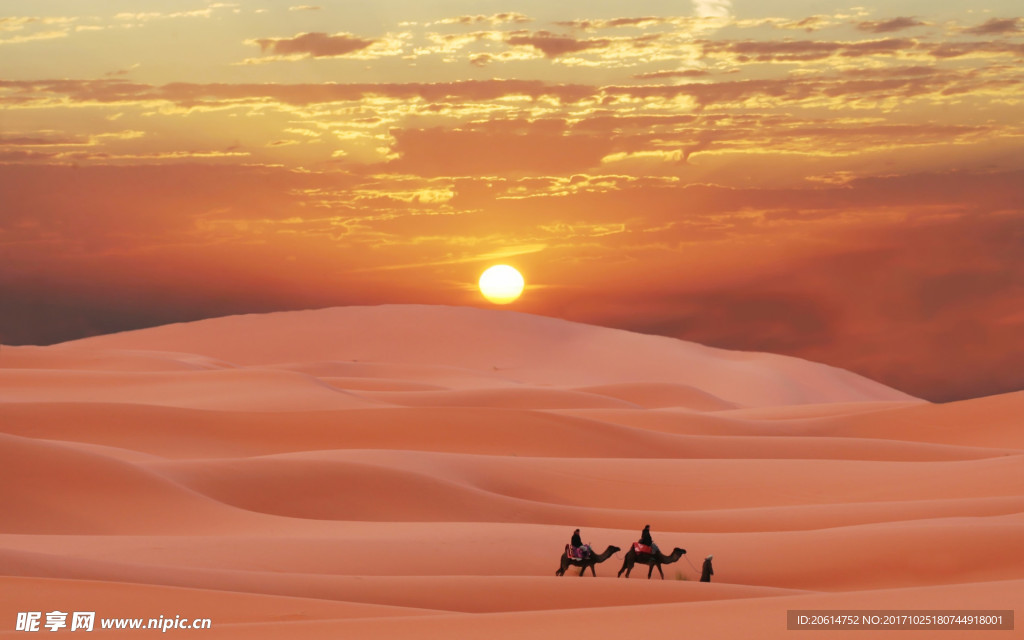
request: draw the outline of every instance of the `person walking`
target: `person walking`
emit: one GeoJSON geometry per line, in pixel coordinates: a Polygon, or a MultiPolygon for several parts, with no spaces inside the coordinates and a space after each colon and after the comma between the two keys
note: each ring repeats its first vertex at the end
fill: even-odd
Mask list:
{"type": "Polygon", "coordinates": [[[711,577],[714,573],[712,565],[712,561],[713,555],[708,555],[705,559],[702,566],[702,573],[700,578],[700,582],[711,582],[711,577]]]}

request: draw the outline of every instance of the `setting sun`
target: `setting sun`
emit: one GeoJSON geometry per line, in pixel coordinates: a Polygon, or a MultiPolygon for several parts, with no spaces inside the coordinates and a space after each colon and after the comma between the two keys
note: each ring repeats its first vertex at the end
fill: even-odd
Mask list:
{"type": "Polygon", "coordinates": [[[497,304],[508,304],[519,298],[522,293],[525,284],[523,276],[513,267],[506,265],[497,265],[487,269],[481,276],[479,280],[479,287],[482,294],[488,301],[497,304]]]}

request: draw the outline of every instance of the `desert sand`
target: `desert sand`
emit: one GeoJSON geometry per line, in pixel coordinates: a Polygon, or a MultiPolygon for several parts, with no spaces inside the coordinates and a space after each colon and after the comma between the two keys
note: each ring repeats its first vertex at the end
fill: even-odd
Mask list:
{"type": "MultiPolygon", "coordinates": [[[[786,631],[788,609],[1015,609],[1024,598],[1024,392],[936,406],[841,369],[784,356],[727,351],[674,340],[505,311],[419,306],[381,306],[229,317],[91,338],[50,347],[0,347],[0,636],[23,637],[14,627],[18,612],[95,611],[98,618],[210,618],[212,629],[167,632],[197,638],[647,638],[1008,637],[1018,631],[786,631]],[[647,523],[661,549],[685,548],[688,554],[649,581],[645,566],[617,579],[626,549],[647,523]],[[622,548],[588,576],[554,576],[564,547],[576,527],[595,549],[622,548]],[[714,581],[698,583],[701,561],[714,554],[714,581]]],[[[160,631],[95,630],[102,637],[154,637],[160,631]]]]}

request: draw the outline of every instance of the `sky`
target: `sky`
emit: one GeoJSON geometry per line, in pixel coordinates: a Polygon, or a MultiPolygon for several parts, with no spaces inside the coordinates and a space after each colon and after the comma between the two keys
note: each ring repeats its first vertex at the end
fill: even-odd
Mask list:
{"type": "Polygon", "coordinates": [[[563,2],[529,0],[240,1],[0,0],[0,344],[48,344],[91,335],[229,314],[363,304],[408,303],[490,307],[474,286],[483,269],[503,262],[523,271],[528,289],[509,309],[690,340],[718,347],[788,354],[843,367],[931,401],[947,401],[1024,389],[1024,14],[1018,1],[959,2],[895,0],[875,5],[797,0],[658,0],[563,2]]]}

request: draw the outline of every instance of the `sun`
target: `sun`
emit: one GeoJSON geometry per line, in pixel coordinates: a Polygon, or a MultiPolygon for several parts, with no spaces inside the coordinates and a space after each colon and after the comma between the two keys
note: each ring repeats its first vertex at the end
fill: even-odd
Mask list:
{"type": "Polygon", "coordinates": [[[506,265],[497,265],[489,268],[482,274],[479,280],[479,287],[482,294],[488,301],[497,304],[509,304],[519,298],[523,291],[525,284],[523,276],[513,267],[506,265]]]}

